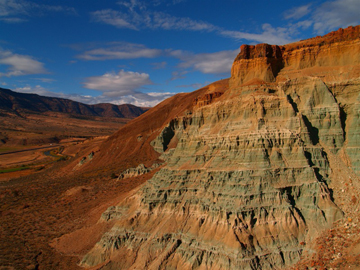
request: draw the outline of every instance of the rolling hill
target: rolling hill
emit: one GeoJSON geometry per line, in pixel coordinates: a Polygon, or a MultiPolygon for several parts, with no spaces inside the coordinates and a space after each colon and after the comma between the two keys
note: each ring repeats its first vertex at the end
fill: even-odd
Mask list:
{"type": "Polygon", "coordinates": [[[132,119],[144,113],[149,108],[142,108],[129,104],[117,105],[106,103],[102,103],[93,105],[89,105],[67,99],[41,96],[36,94],[31,94],[15,92],[8,89],[0,88],[0,110],[4,112],[27,113],[38,113],[53,112],[66,113],[75,116],[102,117],[111,117],[132,119]]]}

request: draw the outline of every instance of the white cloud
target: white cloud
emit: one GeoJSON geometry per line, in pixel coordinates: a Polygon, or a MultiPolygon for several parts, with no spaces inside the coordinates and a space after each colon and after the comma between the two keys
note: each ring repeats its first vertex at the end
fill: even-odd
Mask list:
{"type": "Polygon", "coordinates": [[[118,4],[123,5],[130,8],[134,8],[134,7],[138,6],[142,8],[147,8],[145,7],[151,5],[154,6],[158,6],[164,4],[168,6],[173,5],[179,4],[180,3],[188,1],[186,0],[149,0],[143,1],[135,0],[131,0],[129,1],[122,1],[118,2],[118,4]]]}
{"type": "Polygon", "coordinates": [[[174,95],[176,93],[164,92],[166,93],[160,92],[154,92],[146,94],[149,97],[141,98],[131,95],[125,96],[120,99],[115,100],[110,103],[121,105],[119,104],[132,104],[136,106],[143,107],[152,107],[156,105],[166,99],[174,95]]]}
{"type": "MultiPolygon", "coordinates": [[[[186,17],[178,17],[162,12],[152,11],[147,8],[151,5],[155,6],[162,4],[163,0],[146,1],[131,0],[119,2],[120,11],[110,9],[97,11],[93,13],[95,20],[121,28],[146,29],[181,30],[211,32],[227,37],[239,40],[246,40],[259,43],[280,44],[285,44],[296,41],[296,37],[300,32],[299,30],[307,29],[312,26],[316,32],[322,34],[326,31],[333,30],[336,28],[359,24],[360,4],[360,0],[343,0],[327,1],[316,8],[315,3],[299,6],[284,12],[284,18],[288,20],[296,21],[307,16],[305,20],[290,23],[283,27],[275,27],[267,23],[263,24],[261,33],[252,33],[239,31],[227,30],[204,21],[196,20],[186,17]]],[[[178,1],[174,0],[172,4],[183,1],[178,1]]]]}
{"type": "Polygon", "coordinates": [[[287,26],[290,34],[298,34],[298,29],[307,29],[311,26],[315,33],[322,35],[330,31],[336,30],[339,28],[344,28],[351,25],[355,26],[360,23],[360,0],[336,0],[334,1],[327,1],[316,7],[312,4],[298,7],[285,12],[284,18],[296,20],[307,16],[307,19],[291,24],[287,26]]]}
{"type": "Polygon", "coordinates": [[[35,78],[35,80],[38,80],[45,83],[51,83],[57,80],[49,78],[35,78]]]}
{"type": "Polygon", "coordinates": [[[294,25],[295,28],[297,29],[301,28],[302,29],[307,29],[312,26],[313,22],[310,20],[302,20],[304,21],[300,21],[295,24],[294,25]]]}
{"type": "Polygon", "coordinates": [[[151,92],[147,94],[140,93],[135,93],[122,96],[118,96],[110,97],[104,94],[97,96],[84,95],[74,94],[69,94],[58,92],[53,92],[39,85],[33,86],[27,85],[23,87],[19,87],[13,90],[22,93],[31,93],[49,97],[54,97],[68,99],[79,102],[87,104],[110,103],[118,105],[125,104],[132,104],[136,106],[147,107],[152,107],[156,105],[165,99],[175,94],[170,92],[151,92]]]}
{"type": "Polygon", "coordinates": [[[156,97],[171,96],[175,94],[176,93],[166,92],[151,92],[147,93],[149,96],[156,97]]]}
{"type": "Polygon", "coordinates": [[[176,93],[169,93],[155,92],[153,93],[149,93],[140,97],[133,95],[127,95],[119,97],[110,97],[102,95],[93,97],[94,96],[87,96],[72,94],[58,94],[57,92],[57,97],[65,98],[73,100],[79,102],[87,104],[109,103],[118,105],[125,104],[132,104],[136,106],[143,107],[152,107],[156,105],[162,101],[175,94],[176,93]]]}
{"type": "Polygon", "coordinates": [[[181,30],[202,31],[213,31],[218,28],[209,23],[201,21],[195,20],[185,17],[177,17],[161,12],[155,12],[151,13],[148,13],[148,20],[146,21],[147,27],[156,29],[158,28],[166,30],[181,30]]]}
{"type": "Polygon", "coordinates": [[[140,10],[146,9],[146,4],[147,4],[152,1],[143,2],[145,1],[133,0],[129,0],[131,1],[120,1],[116,4],[118,4],[122,6],[126,6],[125,7],[132,11],[136,8],[142,9],[140,10]]]}
{"type": "Polygon", "coordinates": [[[183,71],[174,71],[172,72],[172,76],[170,80],[171,81],[179,79],[184,79],[186,74],[190,72],[186,70],[181,70],[183,71]]]}
{"type": "Polygon", "coordinates": [[[167,66],[167,62],[163,61],[161,62],[156,62],[151,64],[153,67],[153,69],[163,69],[167,66]]]}
{"type": "Polygon", "coordinates": [[[107,47],[99,48],[94,49],[86,51],[77,57],[84,60],[100,60],[121,59],[125,59],[146,58],[153,58],[158,56],[163,52],[158,49],[151,49],[144,46],[145,45],[120,42],[115,42],[113,43],[109,43],[107,47]]]}
{"type": "Polygon", "coordinates": [[[21,23],[27,21],[27,20],[19,18],[6,18],[8,17],[2,18],[0,16],[0,21],[2,21],[8,23],[21,23]]]}
{"type": "Polygon", "coordinates": [[[120,28],[127,28],[135,30],[142,29],[153,29],[176,30],[206,31],[213,31],[217,29],[214,25],[204,22],[185,17],[178,17],[167,14],[168,13],[150,11],[146,9],[144,5],[138,4],[135,0],[135,3],[122,3],[120,4],[128,9],[124,12],[110,9],[96,11],[91,14],[94,20],[98,22],[102,22],[120,28]]]}
{"type": "Polygon", "coordinates": [[[14,91],[24,93],[29,93],[41,95],[46,96],[50,96],[61,97],[57,95],[58,94],[53,92],[46,90],[48,89],[41,87],[43,86],[37,85],[34,87],[32,87],[28,85],[27,86],[15,88],[14,91]]]}
{"type": "Polygon", "coordinates": [[[121,70],[117,74],[113,73],[107,73],[101,76],[90,77],[83,83],[85,88],[86,88],[102,91],[101,95],[97,97],[85,98],[82,96],[74,97],[75,100],[93,104],[95,103],[108,102],[115,104],[120,104],[129,103],[138,106],[154,106],[163,100],[173,95],[173,93],[165,92],[158,92],[144,93],[139,91],[143,86],[153,84],[148,74],[121,70]]]}
{"type": "Polygon", "coordinates": [[[85,88],[91,89],[98,90],[102,91],[104,96],[115,97],[136,94],[140,94],[135,91],[145,85],[153,84],[149,77],[149,74],[121,70],[117,74],[113,73],[107,73],[101,76],[96,76],[87,78],[85,82],[83,83],[85,88]]]}
{"type": "MultiPolygon", "coordinates": [[[[120,7],[120,11],[109,9],[93,12],[92,15],[95,21],[101,22],[121,28],[128,28],[136,30],[143,29],[183,30],[191,31],[212,32],[224,36],[236,39],[241,39],[259,42],[264,42],[274,44],[284,44],[294,41],[291,35],[290,29],[283,27],[274,28],[269,24],[262,24],[263,32],[259,34],[257,33],[249,33],[237,31],[231,31],[223,29],[210,23],[199,20],[195,20],[187,17],[178,17],[162,12],[152,11],[147,8],[149,4],[145,2],[132,0],[119,2],[120,7]]],[[[305,14],[310,9],[310,5],[306,6],[300,7],[290,12],[289,17],[298,17],[305,14]]]]}
{"type": "Polygon", "coordinates": [[[314,29],[317,33],[322,34],[328,31],[334,30],[340,27],[346,27],[350,25],[354,26],[360,23],[360,0],[338,0],[334,1],[329,1],[324,3],[319,7],[317,8],[312,17],[314,22],[314,29]]]}
{"type": "Polygon", "coordinates": [[[192,68],[206,74],[217,74],[226,73],[230,72],[232,64],[236,56],[240,52],[237,48],[236,50],[223,51],[212,53],[193,54],[186,52],[174,51],[172,55],[178,58],[182,61],[179,65],[180,68],[192,68]]]}
{"type": "Polygon", "coordinates": [[[24,16],[28,17],[33,16],[45,15],[50,12],[62,12],[71,15],[77,14],[76,10],[71,7],[59,6],[38,4],[33,2],[22,0],[0,0],[0,20],[9,23],[17,23],[27,21],[22,17],[24,16]]]}
{"type": "Polygon", "coordinates": [[[241,40],[245,39],[254,41],[262,43],[266,43],[280,45],[289,43],[295,41],[292,37],[293,32],[291,28],[287,27],[279,27],[275,28],[268,24],[263,24],[262,27],[263,32],[260,34],[249,33],[237,31],[222,31],[220,32],[222,35],[241,40]]]}
{"type": "Polygon", "coordinates": [[[19,0],[0,0],[0,16],[8,16],[22,14],[24,14],[28,13],[25,11],[27,10],[29,5],[27,2],[19,0]]]}
{"type": "Polygon", "coordinates": [[[35,74],[44,74],[49,72],[44,68],[44,64],[34,59],[30,56],[26,55],[13,54],[11,51],[7,51],[0,49],[0,64],[9,66],[8,70],[5,74],[0,72],[0,77],[4,76],[8,77],[35,74]]]}
{"type": "Polygon", "coordinates": [[[311,8],[311,4],[307,4],[307,5],[302,6],[291,9],[285,12],[284,17],[286,19],[293,19],[297,20],[309,14],[311,11],[310,6],[311,8]]]}
{"type": "Polygon", "coordinates": [[[114,10],[108,9],[104,10],[101,10],[91,13],[93,19],[98,22],[102,22],[120,28],[127,28],[135,30],[137,30],[137,28],[130,22],[125,19],[129,16],[125,14],[114,10]]]}
{"type": "Polygon", "coordinates": [[[46,13],[47,12],[61,12],[70,15],[77,15],[77,11],[72,7],[60,6],[44,5],[32,4],[33,8],[38,8],[36,9],[40,10],[42,15],[46,13]]]}

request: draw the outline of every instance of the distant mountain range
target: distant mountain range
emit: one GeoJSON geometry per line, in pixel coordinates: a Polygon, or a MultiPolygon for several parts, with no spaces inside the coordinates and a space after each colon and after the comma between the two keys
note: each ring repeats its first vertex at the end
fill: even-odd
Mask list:
{"type": "Polygon", "coordinates": [[[116,105],[108,103],[104,103],[89,105],[67,99],[41,96],[36,94],[30,94],[15,92],[11,90],[0,88],[0,110],[7,112],[22,113],[36,113],[55,112],[71,114],[75,116],[102,117],[129,118],[135,118],[148,110],[148,108],[143,107],[139,107],[129,104],[116,105]]]}

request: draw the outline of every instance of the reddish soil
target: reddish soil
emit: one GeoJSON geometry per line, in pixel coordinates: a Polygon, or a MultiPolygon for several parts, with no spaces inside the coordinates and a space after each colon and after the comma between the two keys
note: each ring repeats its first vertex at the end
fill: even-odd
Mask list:
{"type": "Polygon", "coordinates": [[[0,183],[0,267],[13,267],[13,269],[81,269],[77,265],[80,259],[99,238],[103,230],[102,225],[96,225],[102,212],[112,205],[116,204],[129,192],[143,183],[152,176],[155,171],[140,177],[118,181],[102,173],[74,174],[70,177],[62,177],[61,168],[67,161],[54,163],[52,167],[40,173],[0,183]]]}
{"type": "Polygon", "coordinates": [[[118,118],[105,118],[97,117],[75,118],[67,114],[61,113],[33,114],[25,114],[21,116],[9,113],[0,115],[0,125],[2,128],[0,132],[0,147],[10,147],[45,144],[58,143],[60,140],[75,137],[88,138],[102,136],[107,136],[114,133],[122,126],[127,123],[130,119],[118,118]]]}
{"type": "MultiPolygon", "coordinates": [[[[140,163],[151,164],[158,158],[159,154],[152,149],[150,143],[161,131],[168,122],[193,106],[195,98],[201,99],[210,89],[206,87],[193,93],[177,95],[132,121],[102,143],[104,137],[81,143],[64,142],[66,146],[63,153],[71,157],[68,161],[64,161],[52,163],[45,169],[37,173],[0,183],[0,266],[17,269],[81,269],[77,265],[81,257],[97,242],[108,225],[96,224],[102,214],[110,205],[115,205],[128,194],[150,178],[159,168],[147,174],[134,178],[117,181],[115,176],[127,168],[136,166],[140,163]],[[88,156],[92,151],[95,157],[89,162],[79,167],[77,165],[82,158],[88,156]],[[174,102],[178,105],[173,106],[174,102]]],[[[227,88],[228,80],[224,80],[217,83],[220,90],[227,88]]]]}
{"type": "Polygon", "coordinates": [[[216,89],[217,95],[221,95],[224,91],[228,89],[229,79],[225,79],[216,82],[191,93],[181,93],[169,98],[152,109],[132,120],[128,124],[121,128],[111,136],[101,145],[99,153],[95,155],[91,165],[84,166],[83,171],[87,171],[87,169],[101,168],[101,170],[106,170],[113,171],[119,166],[134,167],[142,163],[147,166],[151,166],[153,162],[157,159],[159,155],[150,144],[160,133],[162,130],[171,120],[182,116],[185,111],[189,110],[194,106],[196,106],[197,100],[203,100],[207,99],[207,95],[216,89]]]}
{"type": "Polygon", "coordinates": [[[0,125],[2,129],[0,133],[0,170],[11,168],[31,167],[30,169],[7,173],[0,173],[0,269],[81,269],[77,265],[79,259],[96,239],[94,232],[102,233],[96,224],[102,212],[108,207],[115,204],[128,192],[146,181],[150,175],[131,180],[118,182],[109,176],[109,172],[91,171],[86,174],[78,173],[67,166],[72,160],[87,155],[94,150],[98,150],[99,146],[107,137],[126,123],[129,119],[91,117],[83,118],[74,118],[62,113],[48,113],[47,115],[37,114],[30,114],[21,116],[9,114],[2,114],[0,118],[0,125]],[[60,155],[69,158],[67,162],[56,157],[44,155],[44,152],[51,149],[59,149],[63,149],[60,155]],[[66,248],[67,239],[76,238],[77,247],[66,248]],[[71,255],[64,255],[51,246],[51,242],[54,247],[64,250],[71,255]],[[55,239],[72,232],[69,237],[65,237],[60,240],[55,239]],[[15,152],[10,154],[3,154],[7,152],[15,152]]]}

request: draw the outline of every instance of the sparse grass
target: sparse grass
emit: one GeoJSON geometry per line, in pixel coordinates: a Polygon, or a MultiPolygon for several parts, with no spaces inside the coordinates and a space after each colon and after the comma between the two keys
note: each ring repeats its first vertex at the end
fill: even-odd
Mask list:
{"type": "Polygon", "coordinates": [[[0,173],[6,173],[20,171],[30,169],[30,167],[28,166],[21,165],[23,166],[17,167],[4,169],[0,170],[0,173]]]}
{"type": "MultiPolygon", "coordinates": [[[[97,222],[95,215],[88,215],[101,206],[109,204],[120,196],[124,196],[131,190],[144,183],[144,179],[135,179],[114,183],[108,176],[97,171],[89,172],[85,175],[79,174],[75,176],[59,175],[54,174],[54,171],[59,171],[63,166],[62,162],[53,164],[49,170],[45,168],[36,174],[28,175],[15,179],[11,182],[4,182],[0,190],[0,222],[1,226],[0,241],[0,265],[8,266],[12,269],[56,269],[83,270],[78,266],[79,256],[69,256],[59,252],[48,244],[55,239],[97,222]],[[82,192],[75,196],[63,198],[64,192],[80,186],[87,186],[89,192],[82,192]]],[[[118,170],[126,170],[123,166],[118,170]]]]}
{"type": "Polygon", "coordinates": [[[56,160],[54,161],[63,161],[68,159],[68,156],[63,155],[59,154],[63,151],[64,147],[59,147],[61,148],[51,150],[47,153],[49,153],[48,155],[55,158],[56,160]]]}
{"type": "Polygon", "coordinates": [[[64,161],[68,160],[68,157],[67,156],[61,156],[58,158],[57,159],[56,161],[58,162],[60,161],[64,161]]]}
{"type": "Polygon", "coordinates": [[[18,147],[1,147],[0,149],[0,153],[7,152],[17,151],[18,150],[22,148],[18,147]]]}

